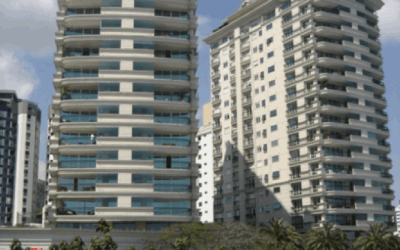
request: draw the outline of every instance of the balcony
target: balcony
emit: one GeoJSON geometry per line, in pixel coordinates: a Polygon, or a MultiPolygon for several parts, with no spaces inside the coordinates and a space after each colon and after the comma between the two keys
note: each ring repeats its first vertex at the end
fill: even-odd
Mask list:
{"type": "Polygon", "coordinates": [[[252,119],[253,115],[252,116],[252,112],[243,112],[243,120],[245,120],[252,119]]]}
{"type": "Polygon", "coordinates": [[[236,88],[232,88],[231,91],[231,96],[232,98],[236,97],[236,88]]]}
{"type": "Polygon", "coordinates": [[[244,83],[246,84],[242,84],[242,91],[243,93],[250,92],[251,91],[251,87],[252,87],[251,83],[244,83]]]}
{"type": "Polygon", "coordinates": [[[213,130],[214,132],[222,129],[222,126],[219,124],[213,124],[213,130]]]}
{"type": "Polygon", "coordinates": [[[216,95],[212,97],[212,105],[217,105],[221,103],[221,100],[219,95],[216,95]]]}
{"type": "Polygon", "coordinates": [[[213,154],[214,158],[218,158],[222,157],[222,151],[220,150],[213,150],[213,154]]]}
{"type": "Polygon", "coordinates": [[[236,82],[236,76],[231,76],[230,79],[230,83],[232,84],[236,82]]]}
{"type": "Polygon", "coordinates": [[[213,139],[214,144],[218,144],[223,142],[222,141],[221,135],[215,135],[213,138],[213,139]]]}
{"type": "Polygon", "coordinates": [[[253,127],[251,126],[244,126],[243,129],[244,134],[248,134],[253,133],[253,127]]]}
{"type": "Polygon", "coordinates": [[[212,113],[212,116],[215,117],[220,117],[222,114],[221,109],[214,109],[212,113]]]}
{"type": "Polygon", "coordinates": [[[254,162],[254,155],[252,154],[249,154],[245,155],[244,159],[246,163],[250,163],[254,162]]]}
{"type": "Polygon", "coordinates": [[[249,183],[245,185],[245,191],[254,191],[255,189],[255,183],[249,183]]]}
{"type": "Polygon", "coordinates": [[[245,106],[252,105],[252,98],[243,98],[242,101],[242,105],[245,106]]]}
{"type": "Polygon", "coordinates": [[[215,176],[214,179],[214,184],[218,183],[223,182],[223,176],[215,176]]]}
{"type": "Polygon", "coordinates": [[[220,76],[221,76],[219,71],[212,71],[211,74],[211,76],[213,80],[216,79],[220,78],[220,76]]]}
{"type": "Polygon", "coordinates": [[[253,140],[245,140],[244,143],[244,148],[247,149],[254,147],[253,146],[253,140]]]}
{"type": "Polygon", "coordinates": [[[211,88],[212,90],[212,92],[216,92],[221,90],[221,86],[218,82],[218,84],[212,84],[211,88]]]}
{"type": "Polygon", "coordinates": [[[241,73],[242,80],[243,79],[245,79],[251,77],[251,69],[245,69],[247,70],[243,70],[241,73]]]}
{"type": "Polygon", "coordinates": [[[217,58],[212,59],[211,64],[213,67],[214,67],[220,64],[220,58],[219,57],[217,58]]]}
{"type": "Polygon", "coordinates": [[[225,209],[224,208],[223,204],[215,204],[214,207],[214,212],[221,212],[225,209]]]}
{"type": "Polygon", "coordinates": [[[246,51],[250,49],[250,42],[245,42],[247,43],[243,43],[241,46],[241,52],[242,52],[246,51]]]}

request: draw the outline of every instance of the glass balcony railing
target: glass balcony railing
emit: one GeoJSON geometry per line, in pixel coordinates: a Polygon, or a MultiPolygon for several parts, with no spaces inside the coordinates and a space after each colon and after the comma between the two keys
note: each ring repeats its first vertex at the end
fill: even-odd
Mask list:
{"type": "Polygon", "coordinates": [[[99,54],[99,48],[66,48],[64,53],[64,57],[82,56],[98,56],[99,54]]]}
{"type": "Polygon", "coordinates": [[[190,124],[190,118],[188,117],[182,117],[176,116],[178,117],[170,116],[159,116],[155,115],[154,118],[154,122],[158,123],[162,123],[179,124],[190,124]]]}
{"type": "Polygon", "coordinates": [[[60,160],[59,167],[60,168],[95,168],[96,166],[96,158],[88,158],[90,159],[82,160],[84,159],[78,160],[60,160]]]}
{"type": "Polygon", "coordinates": [[[100,33],[100,28],[77,28],[73,29],[71,28],[67,28],[65,32],[65,36],[82,35],[99,35],[100,33]]]}
{"type": "Polygon", "coordinates": [[[95,91],[82,92],[74,93],[73,92],[67,93],[63,93],[61,96],[61,100],[70,100],[87,99],[98,99],[98,95],[97,90],[95,91]]]}
{"type": "Polygon", "coordinates": [[[155,30],[155,36],[162,36],[174,38],[183,39],[190,39],[190,36],[187,31],[179,31],[161,30],[155,30]]]}
{"type": "Polygon", "coordinates": [[[186,147],[190,145],[190,139],[188,138],[176,138],[154,137],[154,145],[167,145],[182,146],[186,146],[186,147]]]}
{"type": "Polygon", "coordinates": [[[95,14],[99,14],[101,13],[101,9],[99,8],[83,8],[75,9],[69,8],[68,10],[67,8],[66,14],[67,16],[72,15],[86,15],[95,14]]]}
{"type": "Polygon", "coordinates": [[[64,69],[63,76],[63,78],[73,78],[90,77],[98,77],[98,69],[64,69]]]}
{"type": "Polygon", "coordinates": [[[191,214],[191,209],[184,208],[180,208],[162,207],[154,207],[154,214],[157,215],[166,215],[183,216],[190,216],[191,214]]]}
{"type": "Polygon", "coordinates": [[[97,115],[65,115],[63,116],[62,114],[61,118],[61,122],[96,122],[97,120],[97,115]]]}
{"type": "Polygon", "coordinates": [[[66,144],[75,144],[73,145],[80,144],[93,144],[93,142],[90,135],[86,136],[73,136],[65,137],[60,139],[60,142],[66,144]]]}
{"type": "Polygon", "coordinates": [[[190,192],[191,190],[191,186],[189,185],[180,185],[170,184],[172,185],[164,184],[154,184],[154,191],[163,192],[190,192]]]}

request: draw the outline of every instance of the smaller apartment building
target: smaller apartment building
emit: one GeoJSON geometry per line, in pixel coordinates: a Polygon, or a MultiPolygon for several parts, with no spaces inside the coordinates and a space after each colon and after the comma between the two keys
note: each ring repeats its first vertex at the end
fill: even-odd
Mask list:
{"type": "Polygon", "coordinates": [[[213,171],[213,156],[212,145],[213,141],[212,130],[212,124],[207,124],[200,127],[197,136],[196,141],[198,142],[199,150],[196,161],[199,167],[200,176],[198,180],[199,192],[200,197],[197,202],[197,207],[199,211],[200,221],[203,223],[212,223],[214,220],[214,216],[213,212],[214,208],[213,199],[214,182],[213,171]]]}

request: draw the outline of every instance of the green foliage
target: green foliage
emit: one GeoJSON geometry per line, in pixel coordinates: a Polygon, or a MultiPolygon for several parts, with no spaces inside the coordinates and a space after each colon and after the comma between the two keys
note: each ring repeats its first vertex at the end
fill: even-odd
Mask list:
{"type": "Polygon", "coordinates": [[[59,245],[59,250],[69,250],[69,245],[66,241],[62,240],[59,245]]]}
{"type": "Polygon", "coordinates": [[[271,226],[266,227],[259,229],[259,233],[266,236],[267,242],[264,249],[276,249],[282,250],[291,249],[295,250],[299,249],[303,249],[303,241],[302,237],[298,231],[292,226],[288,224],[281,219],[277,220],[273,218],[271,222],[271,226]]]}
{"type": "Polygon", "coordinates": [[[400,249],[400,242],[398,238],[394,236],[392,232],[388,231],[389,228],[386,224],[370,223],[370,230],[364,235],[359,236],[354,243],[354,246],[361,250],[377,250],[396,249],[400,249]]]}
{"type": "Polygon", "coordinates": [[[306,247],[306,249],[325,250],[344,250],[349,249],[348,238],[346,234],[342,231],[338,229],[333,229],[333,225],[328,223],[324,223],[322,229],[313,229],[308,232],[308,237],[306,247]]]}
{"type": "Polygon", "coordinates": [[[54,244],[52,244],[49,246],[49,250],[59,250],[58,245],[54,244]]]}
{"type": "Polygon", "coordinates": [[[113,228],[112,227],[112,223],[110,222],[108,222],[103,219],[102,219],[97,223],[96,232],[103,232],[101,233],[105,234],[109,233],[113,228]]]}
{"type": "Polygon", "coordinates": [[[84,246],[85,244],[81,238],[80,236],[76,236],[71,242],[69,246],[69,249],[72,250],[84,250],[84,246]]]}
{"type": "Polygon", "coordinates": [[[22,250],[21,242],[17,239],[13,239],[12,244],[10,246],[10,250],[22,250]]]}

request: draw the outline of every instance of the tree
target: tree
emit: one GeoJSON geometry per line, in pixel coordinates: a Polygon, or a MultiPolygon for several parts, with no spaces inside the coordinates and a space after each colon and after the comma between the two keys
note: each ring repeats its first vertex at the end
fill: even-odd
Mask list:
{"type": "Polygon", "coordinates": [[[292,226],[283,221],[283,219],[279,219],[277,220],[273,218],[270,226],[261,228],[259,231],[260,234],[266,236],[267,241],[265,245],[266,249],[283,249],[281,250],[290,249],[303,249],[302,237],[298,231],[292,226]]]}
{"type": "Polygon", "coordinates": [[[108,222],[103,219],[102,219],[97,223],[96,232],[100,232],[104,234],[104,236],[101,241],[96,237],[92,239],[90,246],[93,249],[112,250],[116,250],[118,246],[116,242],[115,243],[110,235],[110,231],[114,228],[112,228],[112,223],[108,222]]]}
{"type": "Polygon", "coordinates": [[[165,234],[160,237],[163,243],[170,246],[172,250],[189,250],[192,246],[197,247],[206,246],[208,241],[212,240],[212,237],[209,232],[213,225],[207,225],[199,223],[193,223],[189,224],[177,224],[173,225],[166,229],[165,234]]]}
{"type": "Polygon", "coordinates": [[[13,239],[12,244],[10,246],[10,250],[22,250],[22,246],[20,241],[17,239],[13,239]]]}
{"type": "Polygon", "coordinates": [[[69,246],[69,250],[84,250],[84,246],[85,244],[81,238],[80,236],[76,236],[71,242],[69,246]]]}
{"type": "Polygon", "coordinates": [[[49,250],[58,250],[59,248],[58,249],[58,245],[54,244],[51,244],[49,247],[49,250]]]}
{"type": "Polygon", "coordinates": [[[68,243],[66,241],[62,240],[59,245],[59,250],[69,250],[69,246],[70,247],[68,243]]]}
{"type": "Polygon", "coordinates": [[[214,231],[215,224],[210,224],[192,223],[190,224],[176,224],[169,227],[165,231],[159,238],[155,238],[147,240],[146,250],[152,250],[163,249],[167,246],[172,250],[187,250],[192,248],[199,249],[213,249],[209,248],[209,244],[214,241],[214,237],[212,233],[214,231]]]}
{"type": "Polygon", "coordinates": [[[374,223],[370,223],[370,228],[368,232],[364,235],[359,236],[354,243],[354,246],[361,250],[378,250],[395,249],[399,249],[400,246],[398,238],[394,236],[392,232],[389,231],[389,227],[385,224],[374,223]]]}
{"type": "Polygon", "coordinates": [[[333,225],[328,223],[323,223],[323,229],[313,229],[308,232],[308,237],[306,247],[307,249],[320,250],[344,250],[349,249],[348,238],[346,234],[342,231],[338,229],[333,229],[333,225]]]}
{"type": "Polygon", "coordinates": [[[214,245],[208,249],[229,250],[255,249],[261,249],[258,247],[263,245],[263,239],[260,234],[258,234],[253,226],[247,224],[241,223],[225,223],[215,227],[212,233],[215,237],[215,241],[210,243],[214,245]]]}
{"type": "Polygon", "coordinates": [[[102,250],[102,248],[101,248],[99,240],[97,236],[94,236],[91,240],[90,244],[88,246],[87,250],[102,250]]]}

